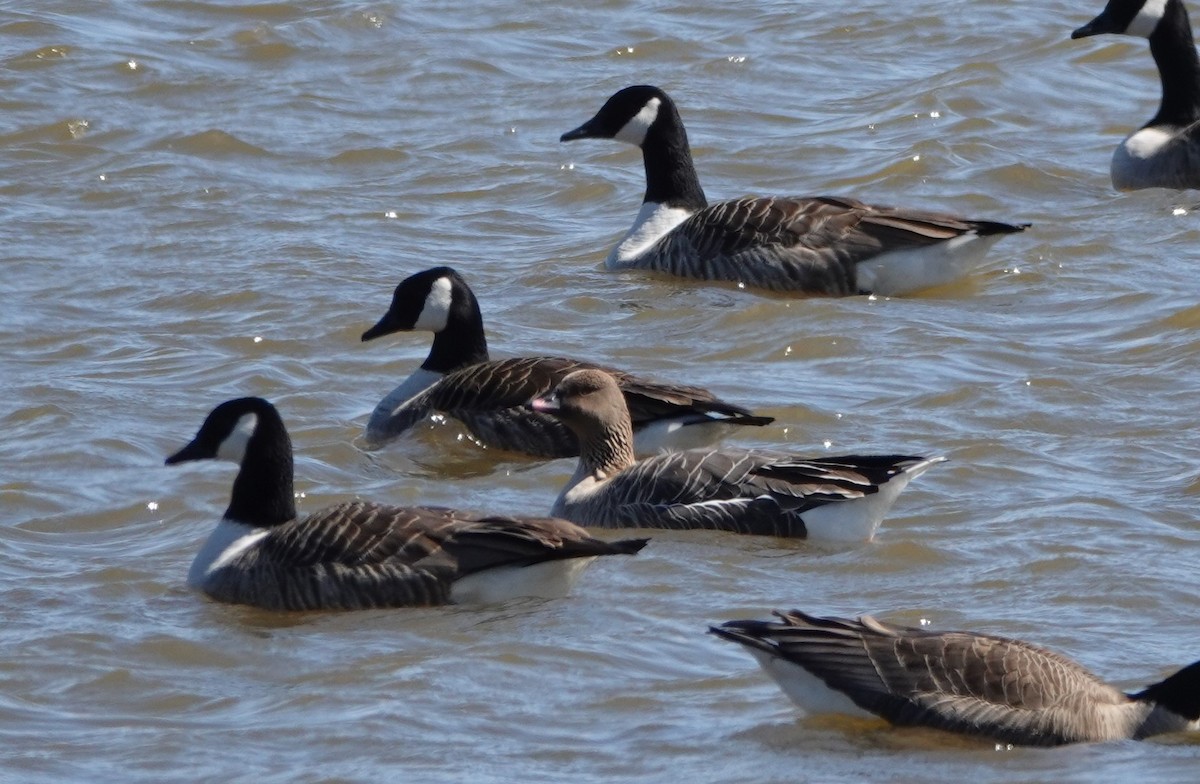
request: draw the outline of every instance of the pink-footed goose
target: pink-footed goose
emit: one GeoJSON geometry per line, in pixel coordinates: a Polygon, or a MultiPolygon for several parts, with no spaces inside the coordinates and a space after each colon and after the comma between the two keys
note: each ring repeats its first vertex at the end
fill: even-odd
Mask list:
{"type": "Polygon", "coordinates": [[[830,541],[869,541],[900,492],[914,478],[942,459],[897,455],[845,456],[812,458],[728,448],[682,451],[636,460],[631,447],[630,417],[614,380],[602,371],[584,370],[569,374],[549,395],[529,401],[531,409],[559,417],[580,438],[581,452],[577,470],[555,502],[551,513],[586,526],[728,530],[738,533],[809,538],[830,541]]]}

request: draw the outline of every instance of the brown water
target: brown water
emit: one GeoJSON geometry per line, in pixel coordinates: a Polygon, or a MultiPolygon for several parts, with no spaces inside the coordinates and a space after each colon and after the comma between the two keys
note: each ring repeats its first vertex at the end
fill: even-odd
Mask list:
{"type": "Polygon", "coordinates": [[[0,479],[0,756],[5,780],[507,781],[1196,781],[1196,745],[1128,742],[1039,752],[838,720],[802,720],[744,652],[703,633],[708,624],[789,607],[1018,635],[1064,650],[1123,686],[1136,687],[1200,656],[1195,590],[1200,448],[1193,432],[1200,375],[1199,235],[1195,194],[1112,192],[1107,173],[1112,147],[1157,106],[1158,84],[1144,41],[1067,39],[1101,2],[589,3],[586,9],[512,2],[360,3],[327,0],[251,4],[154,0],[107,3],[54,0],[0,9],[2,196],[0,479]],[[811,452],[898,451],[950,456],[903,495],[874,543],[846,550],[719,534],[660,534],[641,556],[595,564],[570,599],[498,607],[282,616],[213,604],[183,587],[188,562],[226,504],[234,469],[227,464],[161,465],[220,400],[251,393],[278,403],[297,445],[297,486],[305,510],[353,497],[534,513],[547,510],[572,464],[502,461],[436,424],[382,451],[364,451],[359,434],[374,403],[425,356],[423,336],[360,344],[402,277],[438,262],[456,265],[477,288],[495,355],[556,352],[709,387],[779,419],[746,442],[811,452]],[[905,299],[794,300],[603,270],[601,260],[636,212],[643,184],[637,151],[608,142],[557,143],[621,85],[657,82],[679,100],[709,195],[836,193],[1036,225],[993,249],[988,267],[965,283],[905,299]]]}

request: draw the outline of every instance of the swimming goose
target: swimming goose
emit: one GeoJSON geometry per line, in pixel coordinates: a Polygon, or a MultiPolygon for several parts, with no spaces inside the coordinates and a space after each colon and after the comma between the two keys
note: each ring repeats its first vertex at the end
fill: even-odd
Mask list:
{"type": "Polygon", "coordinates": [[[196,557],[189,571],[188,584],[219,601],[277,610],[353,609],[501,601],[518,596],[556,597],[566,593],[588,563],[598,556],[637,553],[647,540],[599,541],[568,521],[550,518],[520,518],[466,513],[444,508],[387,506],[359,501],[338,504],[298,519],[294,505],[292,446],[277,409],[262,398],[241,398],[222,403],[210,413],[192,441],[165,460],[168,465],[199,459],[224,458],[240,463],[228,509],[196,557]]]}
{"type": "Polygon", "coordinates": [[[564,377],[551,394],[528,403],[535,410],[558,416],[581,440],[581,456],[576,471],[554,504],[552,514],[588,526],[727,530],[747,534],[801,537],[837,541],[870,540],[888,509],[909,481],[943,459],[892,455],[807,458],[741,450],[696,450],[661,454],[637,462],[630,446],[630,420],[621,395],[613,379],[599,370],[581,370],[564,377]]]}
{"type": "Polygon", "coordinates": [[[795,610],[777,614],[778,621],[735,620],[710,629],[716,636],[745,645],[793,702],[809,713],[845,713],[862,716],[877,715],[896,725],[932,727],[1019,745],[1044,746],[1123,739],[1141,739],[1161,733],[1200,729],[1200,661],[1134,694],[1123,693],[1067,657],[1023,641],[969,632],[941,632],[895,625],[862,615],[858,620],[814,616],[795,610]]]}
{"type": "Polygon", "coordinates": [[[1107,33],[1147,37],[1162,83],[1162,100],[1158,111],[1150,121],[1125,139],[1114,153],[1111,164],[1112,184],[1118,191],[1156,187],[1180,189],[1200,188],[1200,58],[1197,54],[1187,12],[1182,0],[1110,0],[1100,15],[1070,35],[1074,39],[1107,33]]]}
{"type": "MultiPolygon", "coordinates": [[[[527,410],[523,404],[533,397],[546,392],[571,371],[601,366],[577,360],[545,356],[490,360],[479,305],[467,282],[452,267],[432,268],[408,277],[396,287],[390,308],[377,324],[362,334],[363,342],[399,331],[433,331],[434,337],[430,351],[422,366],[377,405],[366,427],[367,440],[377,444],[393,439],[434,411],[459,419],[483,445],[545,458],[578,456],[578,442],[571,432],[554,418],[527,410]]],[[[697,387],[656,383],[610,368],[602,368],[618,379],[633,417],[637,453],[650,454],[709,443],[733,426],[762,426],[774,421],[771,417],[753,415],[748,410],[716,398],[710,391],[697,387]]]]}
{"type": "Polygon", "coordinates": [[[631,229],[607,257],[607,267],[655,270],[689,278],[740,282],[749,286],[814,295],[899,294],[951,281],[972,270],[995,240],[1029,226],[960,218],[956,216],[870,205],[843,197],[748,197],[709,205],[696,173],[682,120],[672,99],[656,86],[631,86],[616,92],[591,120],[561,136],[561,141],[589,138],[616,139],[642,148],[647,184],[643,203],[631,229]]]}

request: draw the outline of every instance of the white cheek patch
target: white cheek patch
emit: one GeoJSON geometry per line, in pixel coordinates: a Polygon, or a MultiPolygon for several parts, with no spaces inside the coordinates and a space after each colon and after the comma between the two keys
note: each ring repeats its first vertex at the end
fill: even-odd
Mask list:
{"type": "Polygon", "coordinates": [[[652,124],[656,120],[661,103],[660,99],[656,97],[650,99],[641,110],[622,127],[615,135],[615,139],[640,147],[644,140],[652,124]]]}
{"type": "Polygon", "coordinates": [[[452,297],[452,288],[451,281],[446,277],[441,277],[434,281],[420,313],[414,324],[413,329],[434,332],[439,332],[445,329],[448,323],[449,313],[452,297]]]}
{"type": "Polygon", "coordinates": [[[220,444],[217,451],[217,458],[231,461],[240,464],[244,458],[248,441],[253,434],[258,424],[258,418],[256,414],[248,413],[241,416],[230,434],[220,444]]]}
{"type": "Polygon", "coordinates": [[[1149,38],[1165,14],[1165,6],[1169,0],[1146,0],[1141,9],[1126,29],[1126,34],[1149,38]]]}

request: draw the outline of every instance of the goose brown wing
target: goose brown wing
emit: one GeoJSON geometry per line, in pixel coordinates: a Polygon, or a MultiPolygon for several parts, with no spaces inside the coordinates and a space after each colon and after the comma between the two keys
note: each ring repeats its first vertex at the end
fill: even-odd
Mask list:
{"type": "MultiPolygon", "coordinates": [[[[600,369],[613,376],[624,394],[635,428],[667,416],[678,416],[686,410],[698,413],[713,412],[766,424],[774,420],[766,417],[754,417],[748,409],[719,400],[709,391],[695,386],[665,384],[642,379],[616,369],[577,360],[555,357],[521,357],[477,363],[448,374],[422,395],[422,406],[441,411],[497,411],[520,407],[532,398],[546,393],[571,372],[583,369],[600,369]]],[[[522,410],[521,416],[538,416],[522,410]]],[[[566,442],[574,443],[573,435],[566,442]]]]}
{"type": "Polygon", "coordinates": [[[564,376],[573,371],[592,366],[575,360],[553,357],[520,357],[479,363],[461,368],[446,375],[426,391],[428,403],[435,410],[451,412],[458,410],[501,410],[520,406],[533,397],[548,391],[564,376]]]}
{"type": "Polygon", "coordinates": [[[749,409],[721,400],[708,390],[694,386],[668,384],[649,381],[623,373],[614,376],[624,396],[635,429],[659,419],[677,416],[684,412],[699,414],[714,413],[731,418],[742,424],[753,425],[766,425],[774,421],[774,417],[754,416],[749,409]]]}
{"type": "Polygon", "coordinates": [[[373,566],[391,563],[430,571],[450,580],[481,570],[504,565],[526,565],[543,561],[585,556],[636,552],[646,540],[632,540],[610,543],[591,538],[584,529],[557,518],[519,518],[477,515],[438,507],[398,507],[351,501],[327,509],[271,532],[262,544],[262,554],[271,562],[284,568],[334,564],[347,567],[373,566]]]}
{"type": "Polygon", "coordinates": [[[432,508],[390,506],[363,502],[347,502],[318,511],[291,524],[273,529],[262,542],[261,553],[267,560],[282,567],[297,568],[331,563],[351,567],[375,565],[391,561],[413,564],[440,548],[438,531],[444,532],[454,519],[452,511],[432,508]]]}
{"type": "Polygon", "coordinates": [[[591,537],[585,529],[558,518],[515,518],[499,516],[486,516],[461,521],[439,539],[440,552],[429,555],[431,561],[445,560],[451,564],[459,577],[499,566],[521,566],[561,559],[618,554],[632,554],[642,550],[648,539],[633,539],[608,542],[591,537]]]}
{"type": "Polygon", "coordinates": [[[804,290],[831,293],[854,293],[856,279],[855,264],[884,252],[926,247],[972,231],[987,234],[1020,231],[1024,227],[996,222],[967,220],[944,214],[870,205],[844,197],[748,197],[714,204],[694,214],[664,238],[659,257],[666,271],[686,276],[739,281],[776,290],[804,290]]]}
{"type": "Polygon", "coordinates": [[[827,245],[848,233],[857,219],[854,211],[828,208],[819,200],[766,197],[749,197],[718,203],[696,212],[664,237],[655,259],[655,267],[675,275],[705,279],[736,281],[776,290],[805,290],[852,294],[855,278],[852,260],[830,252],[827,245]]]}
{"type": "Polygon", "coordinates": [[[642,461],[622,474],[630,484],[646,488],[648,494],[673,502],[702,501],[769,496],[791,509],[862,497],[878,491],[879,486],[921,458],[906,456],[846,456],[805,460],[756,452],[725,449],[721,450],[696,450],[666,454],[642,461]]]}
{"type": "Polygon", "coordinates": [[[729,530],[745,534],[779,536],[807,536],[803,513],[820,505],[862,497],[878,491],[878,483],[904,468],[909,458],[874,457],[803,461],[751,452],[727,450],[717,451],[694,450],[660,455],[641,461],[612,479],[604,495],[609,517],[628,525],[650,524],[665,528],[729,530]]]}
{"type": "Polygon", "coordinates": [[[760,641],[757,646],[798,664],[862,707],[898,724],[927,726],[979,735],[1026,745],[1052,745],[1091,738],[1087,725],[1096,710],[1129,702],[1123,695],[1063,655],[1017,640],[965,632],[936,632],[889,624],[867,617],[856,620],[814,617],[794,610],[780,616],[781,622],[762,624],[757,631],[745,630],[760,641]]]}

